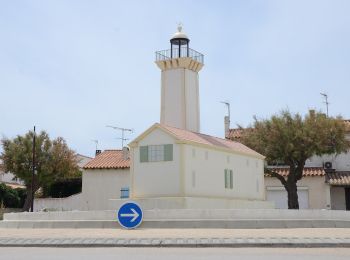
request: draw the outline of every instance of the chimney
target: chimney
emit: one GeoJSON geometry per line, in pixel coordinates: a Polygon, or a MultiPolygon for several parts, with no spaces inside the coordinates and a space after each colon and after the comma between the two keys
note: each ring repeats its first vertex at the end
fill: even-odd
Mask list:
{"type": "Polygon", "coordinates": [[[101,154],[101,150],[96,150],[95,152],[95,156],[96,156],[100,154],[101,154]]]}
{"type": "Polygon", "coordinates": [[[127,147],[123,147],[122,151],[123,153],[123,158],[124,160],[128,160],[129,158],[129,148],[127,147]]]}
{"type": "Polygon", "coordinates": [[[228,139],[229,139],[230,124],[230,120],[229,116],[225,116],[224,118],[225,134],[225,138],[228,139]]]}

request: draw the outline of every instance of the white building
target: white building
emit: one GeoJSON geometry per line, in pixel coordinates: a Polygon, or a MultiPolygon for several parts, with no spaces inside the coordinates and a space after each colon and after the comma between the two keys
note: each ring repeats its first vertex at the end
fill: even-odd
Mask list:
{"type": "Polygon", "coordinates": [[[141,200],[145,203],[160,202],[164,208],[259,208],[272,207],[272,205],[265,202],[263,168],[264,170],[264,157],[251,149],[239,143],[187,130],[159,124],[155,124],[129,144],[132,161],[131,166],[131,198],[135,200],[141,200]]]}
{"type": "MultiPolygon", "coordinates": [[[[211,208],[272,208],[273,204],[265,201],[264,180],[264,156],[239,143],[207,135],[200,133],[199,84],[199,78],[198,73],[203,66],[204,55],[189,48],[189,39],[182,31],[182,27],[178,26],[178,31],[170,40],[171,46],[170,50],[156,52],[156,64],[161,70],[161,103],[160,124],[156,123],[129,144],[130,148],[130,160],[125,149],[121,151],[105,151],[98,155],[84,166],[82,191],[79,209],[98,210],[118,208],[127,197],[140,203],[144,209],[211,208]]],[[[76,203],[77,199],[70,198],[71,203],[76,203]]],[[[70,205],[67,209],[74,208],[70,205]]]]}

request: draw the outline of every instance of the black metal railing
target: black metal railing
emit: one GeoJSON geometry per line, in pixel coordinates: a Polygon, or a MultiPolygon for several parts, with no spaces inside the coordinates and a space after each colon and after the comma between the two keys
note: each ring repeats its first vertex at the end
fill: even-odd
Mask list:
{"type": "Polygon", "coordinates": [[[170,60],[170,59],[182,57],[189,57],[195,60],[200,63],[204,64],[204,55],[192,49],[186,47],[182,47],[179,49],[180,48],[175,48],[166,50],[158,51],[155,53],[156,57],[156,61],[170,60]]]}

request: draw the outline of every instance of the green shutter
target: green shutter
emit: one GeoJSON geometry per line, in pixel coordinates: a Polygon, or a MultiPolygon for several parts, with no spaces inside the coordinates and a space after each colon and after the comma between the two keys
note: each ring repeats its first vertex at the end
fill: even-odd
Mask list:
{"type": "Polygon", "coordinates": [[[164,161],[172,161],[173,159],[173,144],[168,144],[164,145],[164,161]]]}
{"type": "Polygon", "coordinates": [[[148,162],[148,146],[140,146],[140,162],[148,162]]]}
{"type": "Polygon", "coordinates": [[[225,188],[228,188],[228,173],[227,169],[224,170],[225,176],[225,188]]]}
{"type": "Polygon", "coordinates": [[[233,171],[232,170],[228,171],[230,172],[230,189],[233,189],[233,171]]]}

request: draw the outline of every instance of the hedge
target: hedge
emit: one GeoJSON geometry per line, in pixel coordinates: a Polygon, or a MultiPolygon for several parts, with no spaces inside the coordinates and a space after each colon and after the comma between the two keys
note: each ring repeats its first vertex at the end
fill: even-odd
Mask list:
{"type": "Polygon", "coordinates": [[[0,183],[0,207],[2,206],[6,208],[22,208],[26,197],[26,193],[25,189],[18,188],[14,189],[10,187],[9,187],[3,183],[0,183]]]}

